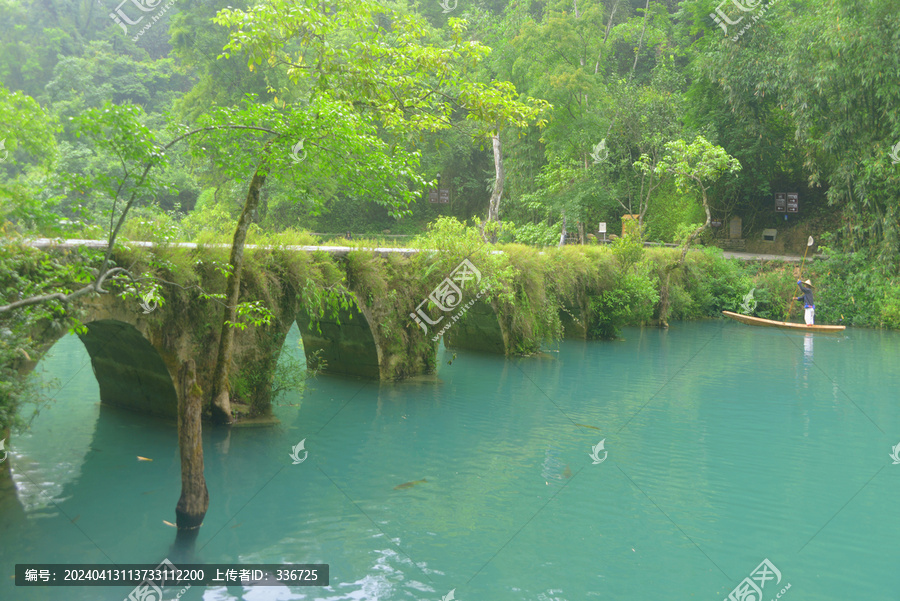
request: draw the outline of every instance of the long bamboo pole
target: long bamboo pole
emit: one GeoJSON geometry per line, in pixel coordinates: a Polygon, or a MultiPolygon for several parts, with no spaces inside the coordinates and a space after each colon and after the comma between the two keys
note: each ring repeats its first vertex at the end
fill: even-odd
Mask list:
{"type": "MultiPolygon", "coordinates": [[[[809,249],[814,243],[813,237],[809,235],[808,241],[801,264],[800,273],[800,279],[802,280],[803,267],[805,263],[806,256],[809,249]]],[[[790,315],[795,297],[792,295],[791,299],[787,313],[786,319],[790,319],[790,315]]]]}

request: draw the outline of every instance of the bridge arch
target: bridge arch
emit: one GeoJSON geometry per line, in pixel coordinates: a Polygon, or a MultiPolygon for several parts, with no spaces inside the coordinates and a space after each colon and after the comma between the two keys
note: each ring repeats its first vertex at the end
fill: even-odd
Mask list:
{"type": "Polygon", "coordinates": [[[133,325],[114,319],[99,319],[85,324],[87,331],[78,335],[89,354],[93,370],[99,386],[102,403],[162,416],[173,417],[177,415],[178,399],[175,385],[167,367],[156,348],[133,325]]]}
{"type": "MultiPolygon", "coordinates": [[[[87,331],[76,334],[89,355],[93,372],[99,386],[101,403],[165,417],[176,417],[178,402],[175,382],[170,370],[159,351],[135,325],[107,315],[95,310],[94,319],[86,318],[82,322],[87,331]]],[[[39,342],[39,354],[21,362],[19,370],[23,376],[31,372],[40,362],[46,353],[64,337],[67,332],[65,328],[41,327],[33,335],[39,342]]]]}
{"type": "Polygon", "coordinates": [[[366,315],[352,302],[348,309],[340,309],[336,316],[327,315],[314,323],[305,310],[301,310],[296,317],[296,322],[300,331],[307,362],[311,367],[316,361],[316,355],[326,362],[324,373],[358,376],[371,379],[378,379],[381,375],[382,353],[375,340],[375,336],[366,315]]]}

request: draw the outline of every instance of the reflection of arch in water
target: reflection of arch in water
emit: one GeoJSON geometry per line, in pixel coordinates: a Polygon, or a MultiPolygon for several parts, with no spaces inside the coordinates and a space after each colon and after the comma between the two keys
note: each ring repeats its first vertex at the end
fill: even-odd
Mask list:
{"type": "MultiPolygon", "coordinates": [[[[79,365],[89,360],[97,383],[92,391],[79,387],[50,394],[56,399],[53,405],[40,412],[43,428],[49,428],[51,438],[45,438],[39,447],[31,448],[10,472],[17,491],[16,496],[26,511],[37,510],[51,515],[55,512],[48,503],[66,497],[62,492],[63,486],[81,479],[81,466],[99,454],[105,456],[117,454],[117,449],[103,449],[90,442],[97,435],[94,424],[99,413],[95,404],[98,392],[102,404],[173,418],[178,408],[176,392],[168,370],[159,353],[134,326],[115,319],[102,319],[86,323],[87,332],[78,335],[81,345],[72,337],[59,336],[54,340],[47,335],[42,355],[54,347],[60,347],[64,355],[53,358],[58,367],[48,375],[56,376],[60,367],[67,376],[64,385],[85,368],[70,364],[74,357],[79,365]]],[[[126,440],[134,440],[134,429],[146,426],[146,418],[139,424],[123,414],[123,419],[132,422],[123,428],[128,432],[126,440]]],[[[28,448],[34,446],[26,441],[32,435],[24,434],[17,438],[28,448]]],[[[30,370],[41,363],[35,361],[26,367],[30,370]]],[[[80,377],[91,377],[83,372],[80,377]]],[[[131,455],[146,453],[141,450],[131,455]]]]}
{"type": "Polygon", "coordinates": [[[87,333],[78,335],[90,355],[93,370],[100,388],[100,398],[103,403],[163,416],[177,416],[177,394],[170,373],[158,352],[142,334],[131,325],[117,320],[105,319],[86,323],[87,333]]]}
{"type": "Polygon", "coordinates": [[[46,397],[50,402],[39,407],[28,429],[14,434],[15,453],[10,456],[10,474],[15,490],[14,494],[27,512],[40,511],[43,517],[55,512],[49,501],[63,498],[62,487],[79,477],[81,465],[90,451],[95,425],[99,411],[99,389],[90,369],[90,356],[76,335],[65,335],[58,339],[44,354],[36,366],[41,387],[47,386],[46,397]]]}
{"type": "MultiPolygon", "coordinates": [[[[68,477],[52,490],[52,503],[18,510],[19,516],[3,516],[13,539],[36,556],[60,553],[70,561],[105,563],[109,557],[125,563],[157,563],[170,548],[175,531],[163,525],[162,520],[175,521],[174,506],[180,490],[180,464],[177,453],[171,452],[176,439],[169,419],[144,416],[138,422],[131,411],[102,405],[97,408],[96,421],[74,425],[93,428],[89,441],[77,449],[72,472],[75,477],[68,477]],[[152,457],[152,462],[138,462],[136,455],[152,457]]],[[[31,475],[37,485],[47,489],[46,483],[35,478],[54,476],[56,468],[48,458],[31,475]]],[[[51,452],[58,458],[63,456],[61,445],[51,452]]],[[[56,427],[51,435],[44,430],[41,435],[44,440],[55,435],[56,427]]],[[[108,598],[96,594],[93,599],[108,598]]]]}
{"type": "Polygon", "coordinates": [[[124,533],[147,527],[149,516],[173,520],[172,504],[178,493],[179,460],[171,451],[175,438],[172,420],[143,416],[137,420],[130,410],[95,403],[103,389],[113,392],[126,386],[105,374],[113,367],[119,373],[134,370],[143,383],[147,373],[163,364],[157,354],[155,367],[142,353],[148,344],[133,327],[121,322],[90,323],[80,342],[73,336],[63,337],[53,345],[61,353],[50,360],[48,375],[58,377],[63,388],[55,393],[56,402],[42,411],[32,432],[17,437],[19,456],[10,458],[10,469],[15,489],[1,499],[5,531],[23,547],[45,554],[62,546],[71,551],[73,544],[85,553],[84,562],[106,562],[97,547],[113,554],[130,552],[126,559],[135,563],[151,563],[170,546],[172,532],[166,529],[150,537],[146,556],[138,554],[124,542],[124,533]],[[95,365],[96,386],[86,368],[88,359],[95,365]],[[136,455],[153,457],[153,463],[138,462],[136,455]],[[114,344],[108,344],[107,337],[115,336],[114,344]],[[91,543],[79,548],[88,536],[91,543]]]}

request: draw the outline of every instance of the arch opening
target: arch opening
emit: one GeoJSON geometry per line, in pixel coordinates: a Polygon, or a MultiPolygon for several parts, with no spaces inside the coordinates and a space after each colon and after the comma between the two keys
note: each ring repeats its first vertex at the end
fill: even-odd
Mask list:
{"type": "Polygon", "coordinates": [[[176,417],[178,404],[177,392],[170,374],[160,354],[136,328],[127,323],[111,319],[105,319],[86,323],[87,333],[78,335],[90,355],[92,367],[100,389],[101,403],[166,417],[176,417]]]}
{"type": "Polygon", "coordinates": [[[295,319],[299,328],[308,365],[313,368],[317,356],[325,361],[326,367],[322,373],[350,375],[374,379],[380,379],[380,353],[368,321],[364,314],[355,305],[346,310],[341,308],[336,319],[327,314],[317,324],[313,322],[305,311],[300,311],[295,319]]]}

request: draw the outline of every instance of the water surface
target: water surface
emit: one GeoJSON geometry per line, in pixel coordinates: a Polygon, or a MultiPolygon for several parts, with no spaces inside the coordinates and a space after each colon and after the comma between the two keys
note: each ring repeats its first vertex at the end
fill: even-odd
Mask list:
{"type": "MultiPolygon", "coordinates": [[[[181,599],[231,600],[440,600],[452,590],[459,601],[549,601],[691,599],[722,600],[766,558],[781,572],[781,582],[767,581],[762,597],[768,601],[789,583],[782,600],[897,600],[900,583],[894,552],[900,539],[900,467],[889,456],[900,440],[899,374],[900,334],[851,329],[840,335],[807,335],[718,320],[674,325],[669,331],[628,328],[618,342],[562,342],[538,357],[514,359],[441,349],[437,378],[392,384],[319,376],[305,392],[280,399],[278,427],[203,431],[210,508],[196,545],[197,563],[329,563],[332,585],[324,588],[192,588],[181,599]],[[303,463],[293,465],[290,449],[304,438],[309,455],[303,463]],[[590,453],[602,439],[605,445],[595,464],[590,453]]],[[[14,563],[157,563],[171,553],[175,504],[180,493],[180,467],[174,423],[103,406],[87,355],[77,337],[65,337],[39,366],[62,385],[28,431],[8,443],[19,502],[0,504],[0,599],[120,600],[131,588],[15,588],[12,579],[14,563]]],[[[291,350],[300,344],[296,327],[287,340],[291,350]]]]}

